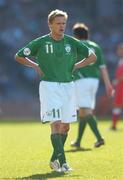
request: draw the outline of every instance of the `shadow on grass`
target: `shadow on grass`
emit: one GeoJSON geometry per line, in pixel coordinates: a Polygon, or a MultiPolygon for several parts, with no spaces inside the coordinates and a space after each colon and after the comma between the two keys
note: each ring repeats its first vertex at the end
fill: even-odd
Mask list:
{"type": "Polygon", "coordinates": [[[106,130],[108,131],[116,133],[119,132],[123,132],[123,129],[121,128],[119,128],[115,130],[110,129],[106,130]]]}
{"type": "Polygon", "coordinates": [[[78,148],[68,149],[70,150],[65,150],[65,152],[77,152],[81,151],[85,152],[88,151],[92,151],[92,149],[90,148],[85,148],[79,147],[81,148],[76,147],[78,148]]]}
{"type": "Polygon", "coordinates": [[[65,175],[67,175],[66,177],[68,178],[68,175],[69,175],[69,177],[74,177],[72,178],[77,177],[79,176],[77,175],[75,175],[62,173],[56,172],[52,171],[54,172],[43,174],[37,174],[25,177],[16,178],[16,180],[35,180],[33,179],[38,180],[46,180],[48,178],[52,178],[61,177],[62,179],[63,175],[65,179],[65,175]]]}

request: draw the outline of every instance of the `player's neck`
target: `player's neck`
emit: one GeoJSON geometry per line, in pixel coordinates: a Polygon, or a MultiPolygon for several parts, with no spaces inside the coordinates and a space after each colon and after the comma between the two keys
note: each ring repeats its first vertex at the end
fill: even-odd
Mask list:
{"type": "Polygon", "coordinates": [[[53,39],[57,41],[61,40],[64,36],[64,34],[61,35],[55,34],[51,32],[50,34],[53,39]]]}

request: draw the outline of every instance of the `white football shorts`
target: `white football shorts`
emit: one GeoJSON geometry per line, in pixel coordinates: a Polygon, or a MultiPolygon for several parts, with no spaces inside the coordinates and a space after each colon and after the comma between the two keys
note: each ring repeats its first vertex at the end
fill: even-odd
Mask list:
{"type": "Polygon", "coordinates": [[[72,122],[77,121],[76,108],[75,88],[75,84],[74,82],[62,83],[45,81],[41,81],[39,85],[39,89],[40,107],[40,111],[41,121],[44,122],[50,121],[51,123],[60,120],[64,123],[68,123],[72,122]]]}
{"type": "Polygon", "coordinates": [[[76,98],[77,108],[88,108],[93,109],[95,108],[96,98],[96,94],[98,89],[99,83],[99,79],[95,78],[83,78],[75,81],[75,86],[76,98]]]}

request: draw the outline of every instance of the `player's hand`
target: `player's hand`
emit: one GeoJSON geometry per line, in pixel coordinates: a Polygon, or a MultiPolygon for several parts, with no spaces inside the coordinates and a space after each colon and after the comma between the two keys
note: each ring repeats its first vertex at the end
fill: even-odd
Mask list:
{"type": "Polygon", "coordinates": [[[107,96],[110,97],[114,97],[115,93],[115,91],[112,85],[111,84],[106,88],[107,96]]]}
{"type": "Polygon", "coordinates": [[[76,63],[73,68],[72,73],[74,72],[78,69],[76,63]]]}

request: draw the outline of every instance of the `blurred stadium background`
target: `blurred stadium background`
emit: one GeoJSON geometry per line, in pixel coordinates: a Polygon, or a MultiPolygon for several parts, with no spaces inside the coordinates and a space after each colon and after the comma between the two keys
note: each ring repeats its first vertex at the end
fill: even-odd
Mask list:
{"type": "MultiPolygon", "coordinates": [[[[32,117],[39,118],[38,86],[39,78],[33,70],[20,65],[14,60],[14,56],[18,49],[23,46],[28,42],[37,37],[41,35],[47,34],[49,32],[47,24],[47,16],[50,11],[57,8],[67,11],[69,16],[68,22],[67,29],[66,33],[72,35],[71,28],[75,22],[84,22],[90,27],[91,31],[91,39],[99,43],[103,50],[105,55],[106,61],[110,75],[110,78],[113,79],[114,75],[115,68],[117,63],[117,58],[115,52],[116,47],[119,42],[123,41],[123,25],[122,21],[123,13],[123,0],[76,0],[78,1],[72,0],[0,0],[0,117],[32,117]]],[[[100,117],[110,115],[111,107],[111,102],[107,98],[104,92],[104,85],[102,81],[101,81],[97,96],[97,108],[96,112],[100,117]]]]}

